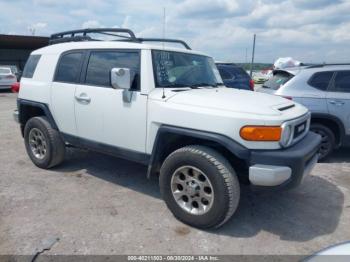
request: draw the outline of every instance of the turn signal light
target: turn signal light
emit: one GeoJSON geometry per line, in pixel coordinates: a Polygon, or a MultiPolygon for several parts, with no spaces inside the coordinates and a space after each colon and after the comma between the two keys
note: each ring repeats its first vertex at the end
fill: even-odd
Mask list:
{"type": "Polygon", "coordinates": [[[246,126],[240,129],[240,135],[244,140],[251,141],[278,141],[281,139],[282,129],[280,126],[246,126]]]}

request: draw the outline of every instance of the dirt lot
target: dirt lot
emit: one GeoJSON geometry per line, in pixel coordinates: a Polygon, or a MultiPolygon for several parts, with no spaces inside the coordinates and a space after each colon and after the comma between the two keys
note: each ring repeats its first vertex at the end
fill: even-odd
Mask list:
{"type": "Polygon", "coordinates": [[[12,112],[16,104],[16,95],[1,91],[0,97],[0,254],[33,254],[48,246],[52,246],[45,254],[216,254],[309,254],[327,246],[350,239],[350,150],[344,149],[335,153],[328,163],[318,164],[310,176],[306,178],[303,185],[293,191],[278,193],[251,192],[248,188],[243,188],[240,206],[233,218],[219,230],[203,231],[186,226],[175,219],[160,198],[157,179],[146,180],[146,167],[126,161],[94,153],[70,149],[65,163],[59,167],[48,171],[36,168],[27,157],[18,126],[12,119],[12,112]]]}

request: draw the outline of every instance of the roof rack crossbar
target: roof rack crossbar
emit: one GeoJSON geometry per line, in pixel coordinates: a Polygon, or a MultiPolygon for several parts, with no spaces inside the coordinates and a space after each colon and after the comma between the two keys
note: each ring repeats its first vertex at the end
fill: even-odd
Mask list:
{"type": "Polygon", "coordinates": [[[51,44],[74,41],[95,41],[98,39],[94,39],[88,36],[87,34],[92,33],[102,34],[106,35],[110,35],[118,37],[130,39],[130,41],[137,41],[137,39],[135,35],[131,30],[123,28],[87,28],[89,29],[85,29],[66,31],[54,34],[53,33],[50,37],[50,44],[51,44]],[[115,34],[112,33],[125,33],[129,35],[130,36],[126,36],[115,34]],[[61,40],[62,41],[57,41],[57,40],[61,40]]]}
{"type": "Polygon", "coordinates": [[[191,50],[191,49],[187,43],[181,40],[176,39],[172,39],[156,38],[139,38],[137,39],[141,42],[158,42],[173,43],[177,43],[183,45],[186,49],[191,50]]]}

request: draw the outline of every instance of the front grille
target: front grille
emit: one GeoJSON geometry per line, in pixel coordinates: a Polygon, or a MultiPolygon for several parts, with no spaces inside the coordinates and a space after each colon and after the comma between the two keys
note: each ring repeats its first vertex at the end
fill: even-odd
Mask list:
{"type": "Polygon", "coordinates": [[[298,137],[305,133],[305,131],[307,128],[307,120],[299,124],[295,125],[294,130],[294,132],[293,139],[299,138],[298,137]]]}
{"type": "Polygon", "coordinates": [[[296,143],[302,139],[307,133],[309,130],[311,117],[311,113],[309,111],[308,113],[299,118],[284,122],[282,126],[283,129],[290,127],[292,131],[290,137],[290,138],[287,143],[283,144],[284,147],[288,147],[296,143]]]}

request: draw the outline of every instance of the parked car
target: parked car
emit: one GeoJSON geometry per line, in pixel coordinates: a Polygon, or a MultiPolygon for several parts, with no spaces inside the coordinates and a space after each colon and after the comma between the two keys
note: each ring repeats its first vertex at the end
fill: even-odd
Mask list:
{"type": "Polygon", "coordinates": [[[266,82],[269,78],[269,75],[267,74],[265,74],[261,72],[253,72],[253,78],[254,84],[262,84],[266,82]]]}
{"type": "Polygon", "coordinates": [[[0,89],[10,89],[10,88],[13,83],[17,82],[16,76],[12,73],[11,69],[7,67],[0,67],[0,89]]]}
{"type": "Polygon", "coordinates": [[[218,69],[225,86],[240,89],[250,90],[253,91],[254,89],[254,82],[246,71],[237,65],[233,63],[226,63],[216,62],[216,65],[218,69]]]}
{"type": "Polygon", "coordinates": [[[311,126],[311,130],[322,136],[322,143],[319,151],[321,160],[325,158],[335,149],[343,145],[350,146],[350,64],[348,65],[319,65],[305,66],[280,70],[274,70],[272,78],[263,85],[264,86],[257,91],[282,96],[304,105],[312,112],[311,126]]]}
{"type": "Polygon", "coordinates": [[[157,39],[158,41],[183,43],[186,49],[146,44],[151,39],[137,38],[129,29],[106,29],[100,28],[71,31],[56,34],[51,37],[50,46],[32,52],[25,66],[18,98],[18,110],[14,112],[14,117],[20,124],[26,150],[33,163],[41,168],[51,168],[63,162],[66,146],[89,149],[135,161],[148,166],[147,176],[160,174],[159,181],[161,194],[168,207],[178,219],[190,225],[202,228],[222,226],[233,214],[238,206],[240,195],[240,181],[269,189],[280,188],[291,188],[297,186],[316,164],[318,156],[317,151],[321,140],[320,136],[309,131],[310,114],[305,107],[284,98],[251,92],[245,92],[225,87],[212,58],[204,54],[192,50],[184,42],[177,40],[157,39]],[[96,41],[87,35],[92,32],[114,34],[129,33],[128,41],[96,41]]]}
{"type": "Polygon", "coordinates": [[[21,74],[22,73],[17,66],[18,65],[0,65],[0,67],[3,67],[10,68],[12,73],[16,76],[18,82],[20,80],[21,74]]]}

